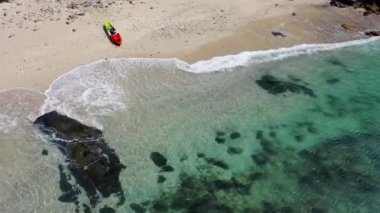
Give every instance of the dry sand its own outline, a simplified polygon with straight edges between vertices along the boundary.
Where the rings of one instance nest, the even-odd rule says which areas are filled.
[[[274,0],[270,1],[254,0],[191,0],[167,0],[163,1],[153,0],[115,0],[111,1],[103,0],[103,7],[92,7],[66,8],[70,1],[42,0],[13,0],[9,3],[0,3],[0,66],[0,91],[17,87],[26,87],[44,91],[54,79],[78,66],[106,58],[143,57],[162,58],[177,57],[190,63],[196,61],[221,55],[232,54],[248,50],[261,50],[291,46],[304,43],[317,43],[336,42],[364,38],[361,32],[368,29],[380,29],[380,16],[372,15],[364,17],[361,10],[333,8],[328,5],[329,0]],[[109,19],[122,34],[125,43],[120,47],[112,46],[102,29],[102,24]],[[288,36],[284,38],[272,36],[272,31],[280,31]],[[339,25],[346,23],[355,27],[353,31],[344,29]],[[91,2],[77,0],[76,2]]]

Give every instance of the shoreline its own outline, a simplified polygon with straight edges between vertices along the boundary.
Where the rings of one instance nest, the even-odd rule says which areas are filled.
[[[327,6],[325,1],[320,0],[313,4],[302,2],[297,4],[286,1],[279,1],[278,6],[262,4],[264,13],[246,17],[248,13],[240,14],[239,23],[227,23],[228,27],[221,22],[216,24],[210,23],[200,26],[194,26],[193,20],[186,22],[189,14],[183,16],[175,17],[186,23],[174,24],[163,30],[150,29],[137,31],[131,36],[125,35],[125,45],[118,49],[107,42],[99,29],[94,28],[93,24],[84,27],[90,31],[76,30],[73,35],[78,37],[72,38],[66,38],[68,32],[54,32],[62,43],[50,44],[43,44],[42,48],[39,39],[21,38],[17,34],[12,38],[6,40],[2,39],[0,45],[5,47],[0,62],[4,66],[0,81],[0,91],[16,88],[34,89],[42,92],[46,90],[52,82],[60,76],[71,71],[77,67],[108,58],[177,58],[190,64],[202,60],[206,60],[214,57],[239,53],[245,51],[256,51],[274,49],[310,43],[335,43],[366,38],[360,32],[372,29],[380,29],[380,17],[373,15],[365,17],[357,10],[349,8],[344,9]],[[226,11],[210,11],[211,15],[218,14],[222,20],[233,15]],[[99,41],[94,46],[86,44],[86,33],[92,33],[91,41]],[[28,32],[25,34],[42,34],[49,29],[42,26],[40,30]],[[83,24],[86,15],[75,20],[70,26]],[[344,29],[339,25],[347,23],[356,27],[354,31]],[[204,31],[202,36],[195,29],[206,29],[214,25],[218,26],[210,31]],[[283,33],[287,37],[277,37],[272,35],[273,31]],[[136,8],[124,8],[130,12],[142,10],[137,5]],[[203,6],[200,1],[196,1],[199,8]],[[211,7],[216,2],[211,2],[206,5]],[[93,15],[100,11],[89,11]],[[18,58],[21,52],[23,62]],[[243,2],[247,3],[247,0],[239,0],[239,3]],[[25,42],[17,43],[18,39]],[[204,16],[199,20],[204,21]],[[65,43],[65,38],[69,43]]]
[[[180,66],[184,71],[196,74],[202,74],[218,72],[221,70],[227,70],[231,67],[218,67],[213,70],[211,69],[207,71],[203,70],[201,71],[191,67],[195,65],[197,67],[204,65],[207,65],[208,61],[212,63],[210,64],[220,65],[216,62],[220,61],[222,63],[225,58],[236,56],[246,53],[251,54],[259,53],[260,56],[278,51],[289,51],[302,49],[304,51],[293,55],[288,55],[284,54],[284,56],[277,59],[273,59],[263,60],[259,62],[250,62],[253,63],[266,63],[266,62],[282,60],[291,57],[295,57],[300,56],[306,54],[311,54],[307,51],[311,50],[313,54],[314,53],[329,51],[347,47],[358,46],[374,42],[380,42],[380,37],[371,37],[367,38],[333,43],[306,44],[301,44],[290,47],[281,47],[277,49],[260,50],[252,51],[244,51],[236,54],[216,56],[211,58],[203,59],[196,61],[192,63],[188,63],[178,58],[122,58],[100,59],[96,61],[91,62],[87,64],[80,65],[69,71],[62,74],[52,81],[47,88],[43,91],[33,88],[22,87],[8,88],[1,90],[0,89],[0,93],[15,90],[28,90],[36,92],[43,94],[50,89],[51,85],[57,80],[61,78],[86,66],[90,66],[94,64],[101,63],[105,61],[134,60],[159,61],[172,61],[179,62],[186,67]],[[335,45],[335,47],[327,48],[323,48],[329,45]],[[313,47],[318,47],[314,50],[312,50]],[[235,64],[234,67],[239,65]],[[299,48],[304,46],[304,48]]]

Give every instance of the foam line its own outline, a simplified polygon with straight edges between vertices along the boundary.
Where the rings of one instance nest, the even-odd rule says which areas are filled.
[[[339,43],[327,44],[303,44],[288,48],[273,49],[269,50],[261,51],[244,52],[234,55],[230,55],[218,57],[215,57],[209,60],[201,61],[197,62],[186,67],[187,66],[182,67],[184,65],[178,64],[181,68],[189,72],[196,73],[203,73],[223,71],[228,71],[238,66],[246,66],[250,64],[267,62],[281,60],[291,57],[303,55],[317,53],[315,52],[327,51],[351,46],[360,45],[380,40],[377,36],[372,38],[368,39],[357,40]]]

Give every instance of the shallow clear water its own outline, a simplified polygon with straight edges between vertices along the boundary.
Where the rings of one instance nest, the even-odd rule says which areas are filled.
[[[380,42],[367,44],[258,64],[234,67],[234,72],[226,72],[195,74],[182,71],[170,61],[149,64],[138,61],[124,60],[105,61],[90,65],[62,77],[51,86],[41,110],[45,112],[55,109],[86,124],[102,128],[106,141],[110,147],[114,148],[122,163],[128,167],[121,174],[120,179],[126,198],[125,204],[117,208],[119,212],[134,212],[130,207],[145,209],[149,212],[374,212],[380,208],[380,88]],[[58,165],[64,158],[51,143],[41,137],[27,118],[32,118],[42,104],[44,96],[34,91],[17,90],[0,93],[1,108],[0,141],[3,145],[0,168],[0,191],[9,192],[0,198],[0,212],[52,212],[73,212],[76,205],[62,203],[57,200],[60,194]],[[150,159],[151,152],[158,152],[167,158],[168,164],[175,169],[171,172],[162,172]],[[106,205],[115,209],[116,198],[106,198],[91,210],[97,212]],[[81,194],[80,203],[88,203],[86,196]],[[49,153],[46,157],[41,154],[41,149],[47,149]]]

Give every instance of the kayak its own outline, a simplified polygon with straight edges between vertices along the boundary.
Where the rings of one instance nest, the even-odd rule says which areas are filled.
[[[104,25],[104,27],[106,31],[107,35],[111,42],[118,46],[120,46],[122,42],[122,38],[120,34],[119,33],[109,21],[106,21]]]

